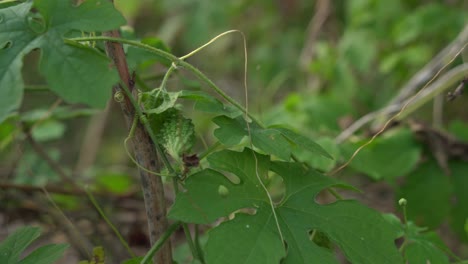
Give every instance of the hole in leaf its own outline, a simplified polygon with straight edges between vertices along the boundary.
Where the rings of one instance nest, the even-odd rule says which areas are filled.
[[[285,195],[285,185],[282,177],[281,177],[276,174],[270,174],[269,178],[268,187],[267,185],[270,194],[274,203],[276,204],[280,203],[283,199]]]
[[[323,232],[316,229],[309,231],[309,237],[312,242],[318,246],[329,250],[333,250],[334,246],[333,243],[327,235]]]
[[[229,220],[233,220],[239,213],[242,214],[255,215],[256,215],[257,211],[257,208],[241,208],[231,213],[228,217]]]
[[[315,198],[315,202],[321,205],[325,205],[334,203],[338,200],[337,199],[333,194],[331,190],[327,189],[324,189],[318,193]]]
[[[228,196],[229,194],[229,190],[226,186],[222,185],[221,184],[218,188],[218,193],[222,198],[223,196],[223,198]]]
[[[43,17],[38,13],[30,13],[27,18],[27,23],[30,29],[34,32],[38,34],[41,34],[45,32],[47,28],[46,25],[46,23]]]
[[[0,46],[2,50],[5,49],[11,48],[13,44],[12,41],[8,41],[4,43]]]
[[[236,184],[236,185],[241,183],[241,182],[240,178],[236,175],[232,173],[226,172],[222,173],[224,174],[226,178],[234,184]]]
[[[348,261],[345,254],[344,253],[341,249],[341,248],[337,246],[335,247],[334,248],[335,254],[334,254],[339,261],[339,263],[347,264],[351,264],[352,263]]]
[[[240,209],[236,212],[239,212],[251,215],[256,215],[257,211],[257,208],[244,208]]]
[[[398,248],[400,248],[405,240],[406,239],[402,236],[403,237],[400,237],[396,239],[395,240],[395,246]]]

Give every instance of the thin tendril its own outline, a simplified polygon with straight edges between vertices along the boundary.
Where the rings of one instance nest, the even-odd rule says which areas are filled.
[[[258,166],[258,159],[254,150],[250,126],[248,120],[249,116],[248,111],[248,95],[247,76],[248,58],[247,49],[246,38],[243,32],[235,30],[242,35],[244,48],[244,82],[245,104],[245,117],[246,125],[249,137],[249,142],[252,153],[254,158],[255,164],[255,173],[258,181],[265,192],[268,198],[271,209],[281,241],[281,242],[285,248],[285,243],[284,239],[277,215],[276,214],[275,207],[272,198],[267,189],[260,176]]]

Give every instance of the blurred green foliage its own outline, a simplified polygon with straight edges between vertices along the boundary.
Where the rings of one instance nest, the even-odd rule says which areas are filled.
[[[312,56],[301,65],[313,17],[317,10],[317,1],[299,0],[256,1],[240,0],[221,1],[189,0],[138,1],[116,0],[116,4],[131,26],[123,35],[180,56],[189,53],[218,34],[230,29],[239,29],[247,36],[248,52],[249,109],[266,125],[284,124],[320,144],[334,159],[328,159],[300,149],[293,150],[299,159],[326,173],[351,156],[353,151],[368,140],[368,135],[359,135],[342,145],[337,145],[333,139],[351,121],[386,104],[410,78],[452,40],[468,22],[467,2],[463,0],[403,0],[381,1],[377,0],[329,1],[328,15],[312,45]],[[461,162],[451,162],[450,167],[453,173],[448,179],[433,160],[420,162],[428,153],[413,137],[409,130],[400,128],[383,135],[362,151],[352,163],[345,175],[363,174],[374,180],[389,181],[399,197],[406,197],[409,202],[408,217],[419,225],[437,229],[447,219],[461,240],[467,241],[466,224],[468,218],[466,190],[468,185],[466,175],[468,168]],[[16,152],[12,142],[25,138],[16,122],[31,128],[34,139],[44,144],[55,160],[75,160],[79,146],[76,134],[83,132],[77,118],[90,116],[95,111],[82,108],[58,107],[49,115],[46,103],[44,109],[29,111],[29,104],[37,105],[35,93],[27,93],[20,120],[13,116],[0,125],[0,157],[8,157]],[[189,60],[240,102],[244,102],[243,81],[244,52],[240,35],[233,34],[220,39]],[[210,144],[216,138],[211,136],[214,126],[205,121],[214,116],[206,114],[226,114],[225,119],[231,122],[240,113],[200,90],[206,88],[182,69],[178,77],[168,81],[168,90],[191,89],[181,93],[178,98],[196,101],[185,105],[188,110],[200,110],[201,114],[193,113],[197,133]],[[127,173],[111,172],[107,167],[121,161],[114,161],[115,150],[123,151],[122,142],[106,136],[104,144],[118,147],[103,148],[92,170],[88,171],[85,178],[98,190],[123,195],[137,184]],[[159,87],[162,77],[170,63],[160,58],[130,47],[126,47],[131,70],[138,71],[137,85],[144,91]],[[12,182],[40,186],[58,179],[45,162],[27,148],[18,159],[19,167]],[[455,103],[453,114],[447,117],[447,129],[464,141],[468,139],[466,104],[466,96]],[[280,135],[277,130],[258,135],[262,148],[278,149],[278,142],[270,142],[264,138]],[[408,251],[409,258],[417,259],[414,252],[433,247],[419,242],[421,229],[413,234],[418,246]],[[77,208],[77,201],[55,195],[54,199],[68,208]],[[232,128],[222,135],[219,127],[215,135],[222,141],[235,140]],[[282,141],[285,151],[277,151],[276,156],[286,155],[291,147],[300,143]],[[31,73],[29,67],[37,62],[37,58],[25,58],[25,73]],[[113,125],[123,134],[123,121],[118,119]],[[33,82],[43,80],[32,73],[24,78]],[[65,135],[67,140],[59,152],[56,147]],[[426,117],[431,114],[424,108],[417,115]],[[10,157],[0,162],[2,166],[12,161]],[[232,126],[245,132],[245,127]],[[34,178],[30,177],[30,170],[34,170]],[[203,151],[200,143],[196,151]],[[63,164],[70,168],[75,164]]]

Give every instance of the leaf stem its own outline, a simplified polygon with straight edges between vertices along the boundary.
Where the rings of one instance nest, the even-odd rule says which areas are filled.
[[[132,257],[135,257],[135,255],[129,246],[126,241],[117,229],[113,224],[107,217],[100,206],[99,205],[90,191],[86,188],[85,187],[85,191],[89,199],[100,215],[108,225],[113,231],[114,233],[119,239],[121,243]]]
[[[181,223],[180,221],[173,223],[162,235],[154,244],[150,250],[147,253],[143,259],[140,263],[140,264],[144,264],[149,263],[149,262],[154,255],[164,244],[167,239],[180,227]]]
[[[25,85],[24,88],[25,91],[28,92],[43,92],[50,91],[49,86],[47,85]]]
[[[200,161],[207,157],[207,156],[213,152],[219,147],[221,146],[221,143],[218,141],[217,141],[209,147],[203,152],[199,155],[199,159]]]
[[[199,225],[195,224],[195,236],[194,241],[196,249],[197,250],[199,254],[200,260],[202,263],[206,263],[205,262],[203,254],[203,251],[201,247],[199,229]]]
[[[183,223],[182,225],[186,237],[187,243],[192,253],[194,259],[196,259],[204,263],[200,257],[199,253],[197,249],[191,236],[190,230],[188,227],[187,223]]]
[[[201,256],[201,254],[194,245],[194,241],[193,240],[189,229],[187,224],[186,223],[182,223],[182,227],[185,235],[186,236],[187,244],[188,244],[192,254],[193,258],[198,260],[204,263],[203,259],[199,256]],[[173,183],[174,191],[176,195],[179,193],[178,182],[177,178],[173,178]]]
[[[162,90],[166,90],[166,88],[167,82],[171,74],[176,68],[175,64],[173,63],[169,68],[164,76],[162,81],[161,84],[160,89]]]

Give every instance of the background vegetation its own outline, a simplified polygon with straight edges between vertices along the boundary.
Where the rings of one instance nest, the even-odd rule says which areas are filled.
[[[189,53],[215,36],[229,29],[240,29],[247,37],[248,60],[249,110],[266,125],[284,124],[317,142],[335,158],[331,160],[305,151],[298,153],[298,159],[327,174],[345,162],[382,127],[391,115],[376,115],[366,126],[345,137],[341,134],[361,117],[395,103],[408,86],[411,78],[415,76],[457,37],[461,43],[468,43],[467,33],[468,4],[462,0],[394,0],[312,1],[300,0],[220,1],[198,0],[130,1],[120,0],[115,3],[130,25],[122,32],[125,37],[139,39],[179,56]],[[110,258],[121,260],[128,257],[83,192],[75,192],[61,188],[62,178],[41,155],[40,151],[61,164],[61,169],[78,177],[99,194],[98,202],[133,247],[144,252],[148,249],[145,216],[136,168],[124,149],[123,140],[127,134],[120,110],[111,102],[103,112],[83,107],[73,107],[57,100],[57,95],[44,88],[45,81],[37,69],[40,52],[34,51],[25,57],[22,71],[26,86],[23,102],[20,110],[21,120],[9,119],[0,124],[0,227],[0,235],[5,236],[18,226],[35,224],[42,226],[46,241],[71,243],[74,250],[67,251],[62,263],[83,259],[91,245],[103,245]],[[467,96],[462,96],[446,104],[445,91],[394,124],[360,152],[348,167],[332,176],[355,186],[363,192],[344,191],[344,198],[355,198],[380,212],[402,214],[397,202],[401,198],[407,198],[407,219],[436,233],[426,233],[462,259],[468,259],[468,177],[468,129]],[[240,35],[232,34],[220,39],[188,60],[233,97],[243,102],[244,49]],[[158,87],[170,63],[161,59],[155,64],[154,58],[129,49],[129,64],[149,85],[140,89]],[[199,141],[193,151],[200,154],[216,140],[212,133],[216,126],[210,122],[211,116],[195,112],[191,103],[183,106],[193,120]],[[166,84],[171,92],[183,89],[202,90],[204,85],[185,71],[179,71]],[[181,263],[188,263],[190,256],[181,234],[177,233],[173,240],[176,259]],[[441,59],[416,87],[421,88],[455,55]],[[40,190],[45,187],[60,211],[51,206]],[[334,198],[325,192],[319,196],[322,203],[331,203]],[[464,62],[460,55],[441,75]],[[283,185],[273,182],[270,187],[273,193],[281,193]],[[54,115],[38,123],[42,114],[54,108]],[[24,135],[20,129],[34,124],[31,135]],[[168,183],[167,199],[173,202],[172,188]],[[74,224],[62,219],[61,213],[65,214]]]

